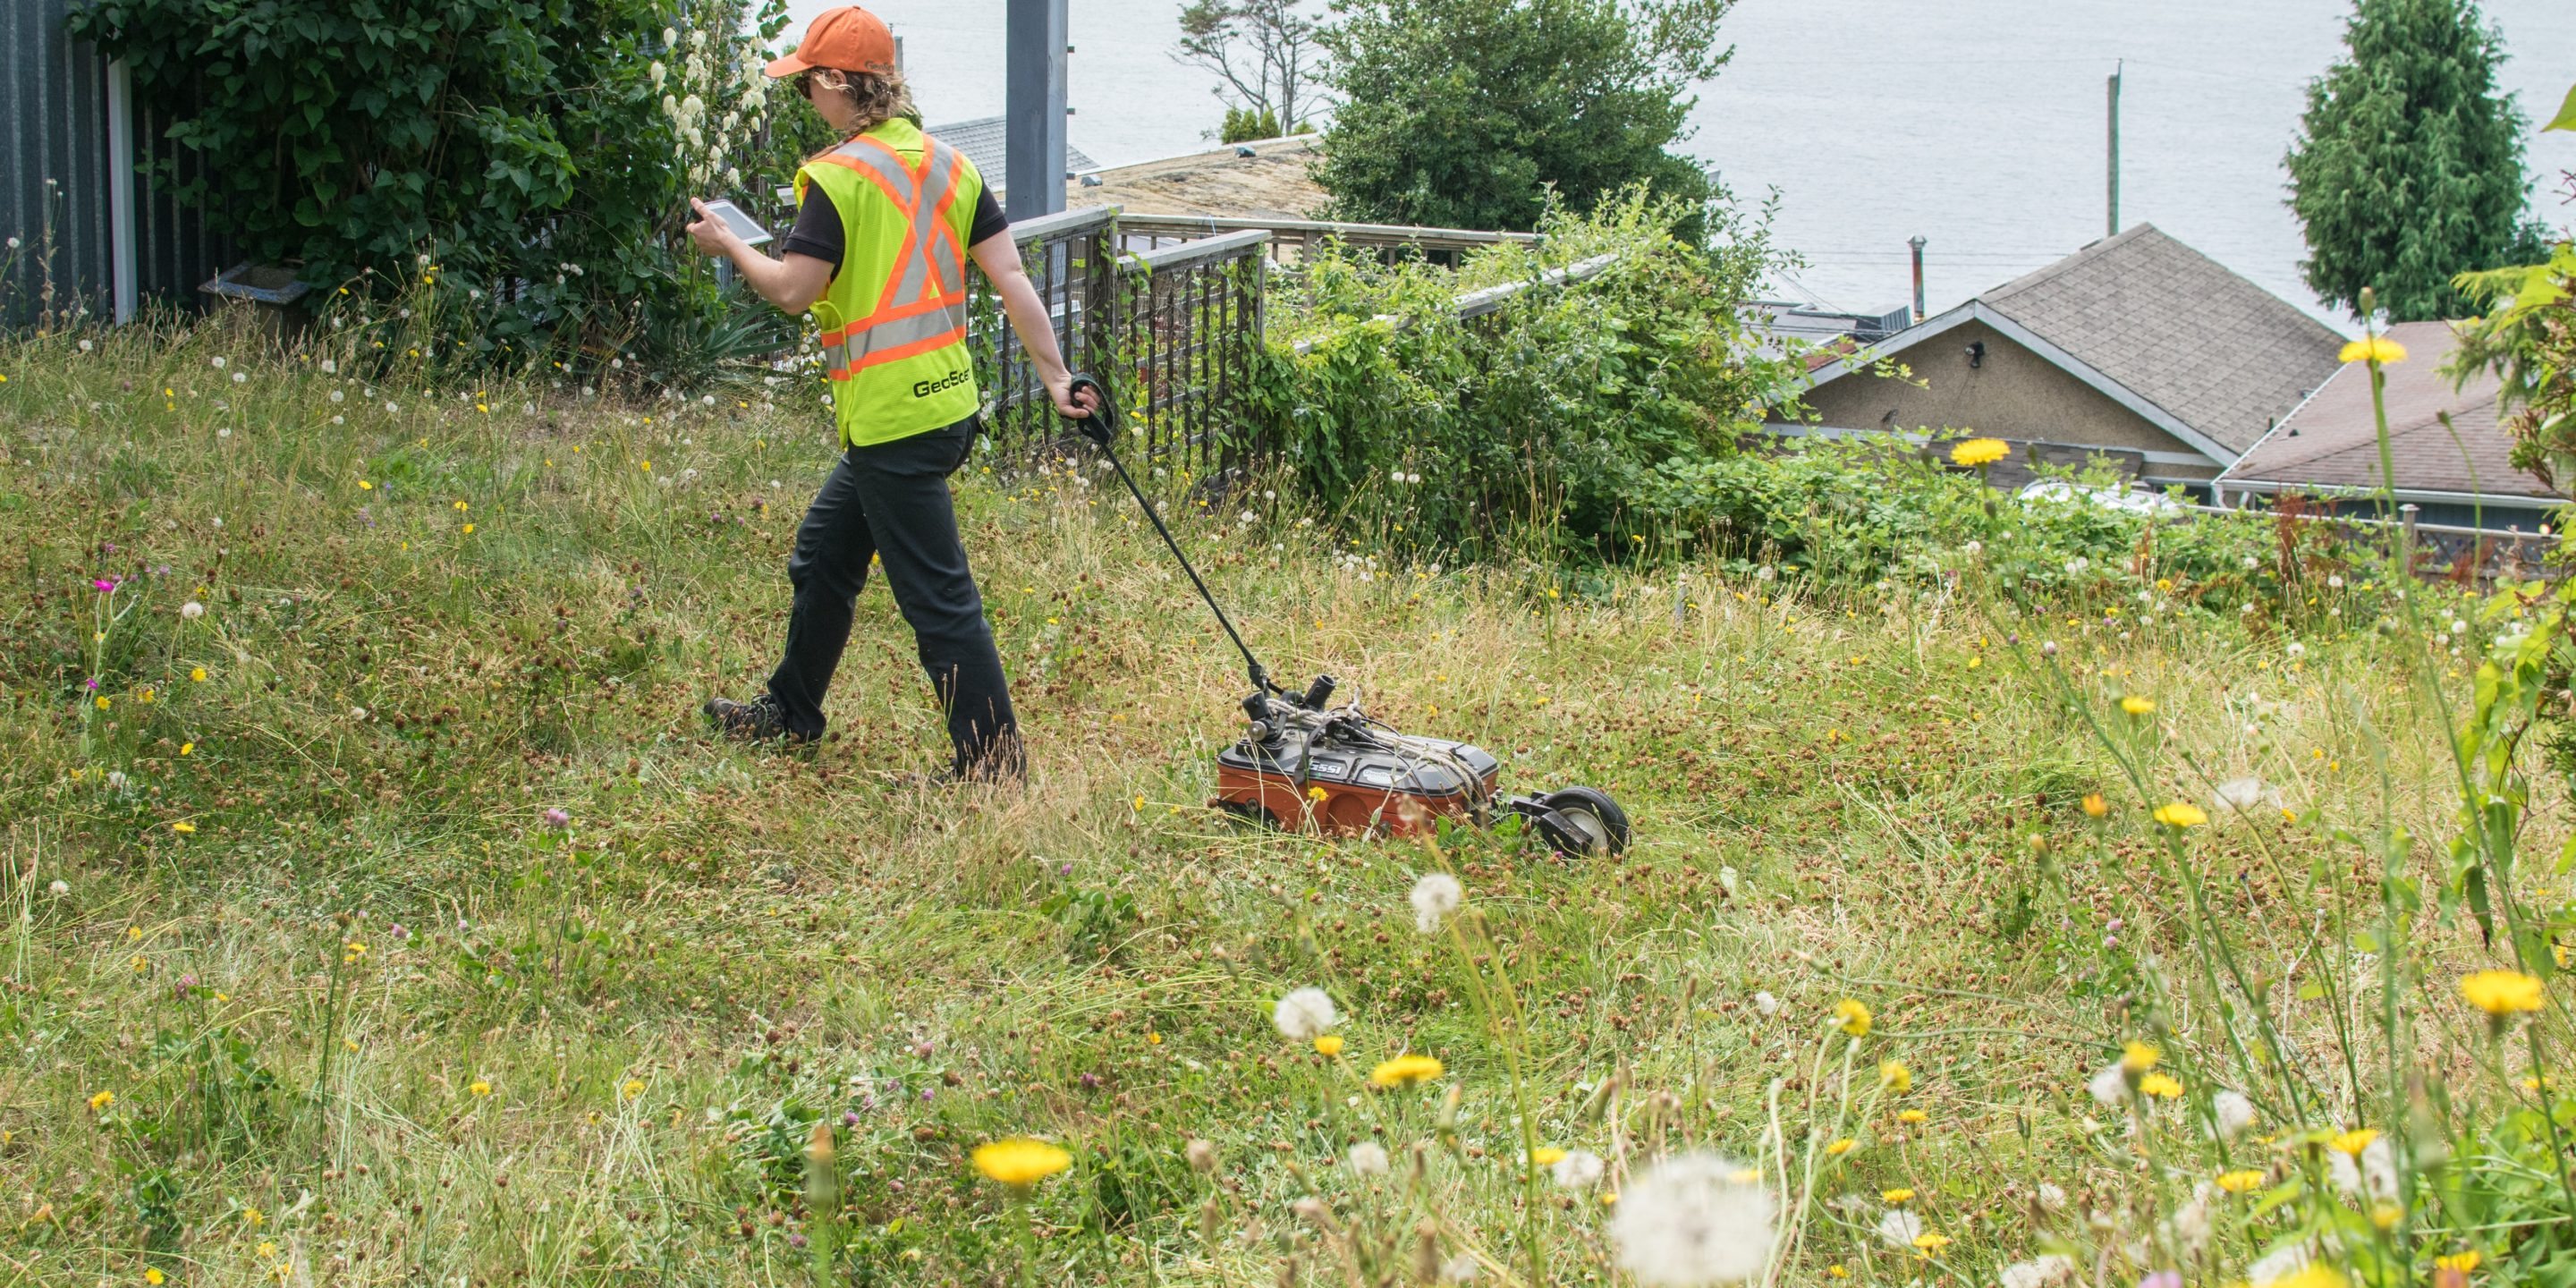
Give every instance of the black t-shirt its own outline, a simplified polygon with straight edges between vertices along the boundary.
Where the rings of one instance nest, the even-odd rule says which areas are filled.
[[[782,251],[812,256],[830,263],[836,276],[845,251],[844,224],[832,200],[821,185],[810,183],[793,227],[782,244]],[[1008,229],[1008,224],[989,187],[980,189],[967,243],[969,248]]]

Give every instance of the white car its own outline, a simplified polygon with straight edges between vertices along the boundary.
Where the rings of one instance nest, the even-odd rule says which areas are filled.
[[[2019,491],[2017,498],[2025,504],[2040,501],[2063,504],[2083,500],[2106,509],[2155,516],[2167,516],[2182,513],[2182,507],[2170,499],[2139,486],[2124,490],[2108,487],[2085,486],[2056,479],[2032,481]]]

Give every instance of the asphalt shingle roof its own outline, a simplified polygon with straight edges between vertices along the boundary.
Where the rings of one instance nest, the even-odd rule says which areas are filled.
[[[2440,370],[2458,341],[2448,322],[2397,324],[2387,333],[2408,351],[2407,361],[2383,367],[2395,481],[2398,489],[2536,497],[2556,495],[2508,463],[2510,440],[2498,424],[2498,378],[2482,372],[2457,391]],[[2376,428],[2366,364],[2348,364],[2222,476],[2222,481],[2361,488],[2377,487],[2380,470]]]
[[[2020,324],[2232,452],[2244,452],[2262,438],[2271,424],[2335,374],[2342,338],[2323,324],[2149,224],[2141,224],[1978,297],[1982,304]]]
[[[926,132],[966,155],[993,190],[999,192],[1006,187],[1007,148],[1004,130],[1006,117],[995,116],[928,128]],[[1066,169],[1075,173],[1096,168],[1096,162],[1068,142],[1066,152]]]

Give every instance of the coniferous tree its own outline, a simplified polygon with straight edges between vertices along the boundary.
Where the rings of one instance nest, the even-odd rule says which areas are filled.
[[[2525,218],[2530,181],[2524,169],[2521,138],[2526,122],[2510,96],[2498,93],[2495,73],[2504,56],[2499,33],[2486,22],[2474,0],[2359,0],[2346,28],[2347,57],[2311,83],[2301,131],[2287,156],[2292,207],[2304,226],[2310,257],[2301,265],[2308,284],[2328,301],[2352,310],[2363,287],[2372,287],[2394,321],[2466,317],[2474,307],[2451,286],[2454,275],[2539,257],[2538,226]]]

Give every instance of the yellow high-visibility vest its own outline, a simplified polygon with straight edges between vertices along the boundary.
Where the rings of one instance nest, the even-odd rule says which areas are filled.
[[[841,438],[852,447],[882,443],[953,424],[981,406],[966,339],[968,309],[966,240],[983,183],[970,160],[903,119],[876,126],[798,168],[795,188],[801,205],[811,184],[821,184],[842,219],[846,250],[837,274],[812,310],[822,328],[821,342]]]

